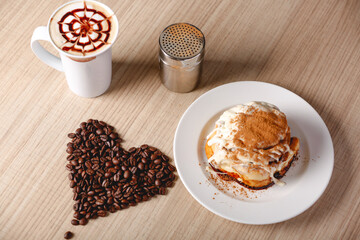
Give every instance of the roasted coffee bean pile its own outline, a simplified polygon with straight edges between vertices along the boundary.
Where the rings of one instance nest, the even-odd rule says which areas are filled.
[[[86,225],[89,219],[106,216],[108,211],[112,213],[135,205],[140,202],[149,200],[153,196],[157,194],[166,195],[166,188],[172,186],[175,178],[174,172],[176,168],[169,163],[169,158],[156,148],[146,145],[142,145],[138,148],[132,147],[127,151],[121,147],[121,140],[113,127],[102,121],[89,119],[87,122],[82,122],[77,130],[73,133],[67,134],[71,141],[67,144],[68,162],[66,168],[69,172],[70,186],[74,191],[73,199],[75,203],[73,207],[74,211],[74,219],[70,222],[74,225]]]

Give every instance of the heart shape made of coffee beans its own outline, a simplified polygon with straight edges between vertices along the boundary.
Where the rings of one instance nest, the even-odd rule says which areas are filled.
[[[73,133],[69,133],[68,136],[72,140],[67,144],[68,162],[66,168],[69,172],[70,186],[74,191],[73,199],[75,203],[73,207],[74,211],[74,219],[70,222],[74,225],[83,225],[87,224],[88,220],[106,216],[108,212],[114,213],[119,210],[134,206],[138,203],[148,200],[156,194],[166,195],[166,188],[172,186],[175,179],[174,171],[176,170],[174,166],[169,163],[169,158],[156,148],[146,145],[142,145],[137,148],[133,147],[128,150],[122,149],[121,144],[122,140],[114,130],[114,128],[102,121],[90,119],[86,122],[82,122],[77,130]]]

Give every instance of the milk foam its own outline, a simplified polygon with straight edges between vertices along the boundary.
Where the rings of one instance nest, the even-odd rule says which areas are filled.
[[[65,5],[56,12],[54,14],[50,21],[49,26],[50,36],[56,46],[60,49],[72,55],[85,56],[90,56],[101,52],[109,48],[115,39],[118,31],[118,23],[116,17],[112,11],[100,3],[93,1],[79,1],[75,2],[71,2]]]

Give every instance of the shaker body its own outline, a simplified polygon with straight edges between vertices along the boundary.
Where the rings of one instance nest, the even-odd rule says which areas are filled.
[[[185,66],[173,66],[166,63],[163,59],[159,58],[160,68],[160,77],[162,82],[165,87],[171,91],[181,93],[186,93],[191,91],[195,89],[199,82],[201,77],[202,69],[202,63],[200,62],[195,65]]]
[[[189,92],[195,89],[199,82],[201,77],[205,43],[205,38],[202,32],[196,26],[186,23],[176,23],[165,28],[161,34],[159,40],[160,47],[159,54],[160,76],[162,82],[165,87],[171,91],[181,93]]]

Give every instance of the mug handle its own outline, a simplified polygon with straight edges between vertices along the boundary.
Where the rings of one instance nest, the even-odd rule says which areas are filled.
[[[59,71],[64,71],[61,59],[55,56],[46,50],[40,45],[39,40],[43,40],[51,42],[49,34],[47,30],[47,27],[44,26],[40,26],[35,29],[32,36],[31,41],[31,46],[32,50],[37,57],[45,63],[51,67],[52,67]]]

